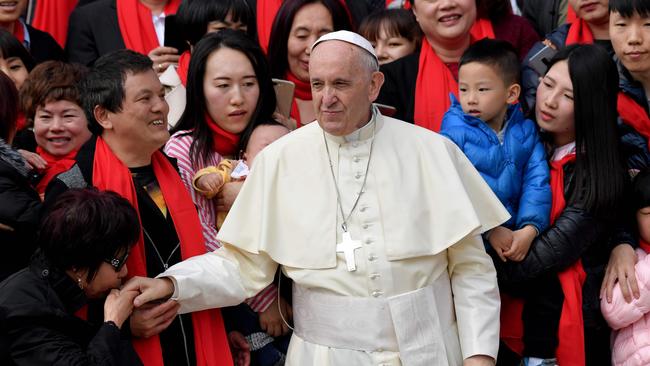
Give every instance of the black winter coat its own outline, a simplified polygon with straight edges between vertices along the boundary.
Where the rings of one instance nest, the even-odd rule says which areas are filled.
[[[63,271],[51,265],[39,250],[34,256],[29,266],[0,283],[0,365],[113,365],[117,366],[142,365],[129,339],[123,336],[117,327],[109,323],[95,324],[82,320],[73,314],[86,303],[86,297],[74,281]]]
[[[30,258],[35,249],[35,236],[38,226],[41,203],[38,193],[30,186],[30,172],[23,158],[0,138],[0,225],[0,248],[3,254],[0,258],[0,281],[17,271],[27,266]]]

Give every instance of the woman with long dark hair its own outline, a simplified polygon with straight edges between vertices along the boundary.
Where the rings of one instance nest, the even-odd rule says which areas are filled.
[[[538,87],[535,116],[548,142],[551,171],[551,185],[553,198],[551,216],[552,226],[536,238],[526,258],[520,262],[495,262],[499,270],[501,286],[520,288],[543,276],[558,275],[565,303],[557,311],[561,314],[558,332],[557,362],[561,365],[597,365],[609,359],[609,329],[600,312],[599,301],[599,289],[610,252],[618,221],[625,211],[625,198],[626,172],[621,160],[616,122],[616,95],[618,76],[615,64],[604,49],[589,45],[569,46],[558,52]],[[502,321],[502,333],[505,344],[500,364],[508,365],[510,350],[520,352],[518,340],[521,335],[520,305],[511,299],[503,299],[504,313],[512,315]],[[547,326],[540,313],[538,326]]]
[[[271,77],[289,80],[295,84],[294,101],[292,105],[291,118],[295,119],[297,127],[313,121],[316,115],[312,104],[311,89],[309,81],[309,58],[312,44],[322,35],[333,31],[344,30],[352,30],[348,13],[339,0],[288,0],[283,2],[273,22],[268,50],[268,57],[271,68]]]

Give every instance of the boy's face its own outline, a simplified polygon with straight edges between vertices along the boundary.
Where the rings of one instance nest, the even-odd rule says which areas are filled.
[[[650,244],[650,206],[642,208],[637,211],[637,221],[640,238]]]
[[[289,133],[289,131],[285,126],[271,125],[262,125],[255,128],[252,133],[248,142],[246,150],[243,158],[247,165],[251,167],[256,156],[262,149],[281,137]]]
[[[520,86],[518,84],[506,85],[501,76],[497,74],[496,68],[488,65],[476,62],[471,62],[461,66],[459,72],[459,98],[462,108],[465,113],[481,119],[496,130],[500,130],[504,120],[507,110],[508,104],[515,102],[519,95]]]
[[[616,12],[611,12],[610,17],[610,34],[613,47],[617,55],[625,67],[633,74],[646,74],[650,73],[650,17],[643,17],[635,13],[632,17],[627,18]]]

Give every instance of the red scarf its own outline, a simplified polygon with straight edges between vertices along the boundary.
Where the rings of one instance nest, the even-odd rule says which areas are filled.
[[[47,152],[38,145],[35,152],[47,162],[47,166],[43,172],[43,175],[36,187],[36,191],[40,194],[43,195],[50,181],[57,175],[70,169],[75,164],[75,160],[78,150],[74,150],[63,156],[55,156]]]
[[[586,21],[578,18],[571,23],[567,36],[565,43],[565,45],[578,44],[593,44],[594,40],[593,34]]]
[[[641,238],[639,240],[639,244],[640,248],[644,250],[646,253],[650,253],[650,244]]]
[[[206,112],[205,115],[205,120],[207,125],[212,133],[213,142],[212,144],[213,150],[223,157],[236,157],[238,153],[237,149],[240,138],[239,135],[226,131],[220,127],[218,125]]]
[[[644,108],[635,102],[633,98],[623,92],[619,92],[618,95],[617,108],[619,115],[624,123],[632,127],[640,134],[648,140],[648,146],[650,146],[650,119]]]
[[[25,39],[25,31],[23,23],[22,23],[19,19],[14,22],[13,36],[20,41],[20,43],[24,45]]]
[[[179,59],[178,65],[176,70],[180,80],[183,86],[187,86],[187,79],[191,55],[190,51],[184,51],[181,55]]]
[[[458,87],[457,82],[448,68],[437,55],[425,37],[420,50],[418,72],[416,83],[415,92],[414,121],[416,125],[421,126],[436,132],[440,130],[442,118],[444,114],[450,107],[450,92],[457,96]],[[472,41],[484,38],[494,38],[494,32],[490,22],[483,19],[477,19],[470,32]]]
[[[161,152],[157,151],[152,156],[152,166],[167,206],[172,216],[181,245],[181,255],[184,260],[190,257],[206,253],[198,215],[188,192],[185,188],[177,172]],[[219,309],[215,309],[192,313],[194,332],[195,350],[197,358],[197,365],[208,366],[217,366],[233,364],[221,314]],[[136,190],[129,170],[115,155],[100,136],[97,141],[93,165],[93,185],[99,189],[115,191],[129,201],[137,210],[138,206]],[[158,335],[145,339],[133,339],[134,348],[145,365],[163,365],[162,353]],[[147,276],[144,240],[141,235],[138,243],[134,246],[127,261],[130,276]]]
[[[67,37],[68,19],[78,2],[78,0],[37,0],[34,12],[34,18],[32,22],[33,27],[46,32],[53,36],[53,37],[61,47],[65,47],[66,37]]]
[[[256,8],[257,24],[257,30],[259,43],[265,54],[268,52],[268,47],[270,39],[270,35],[275,17],[282,4],[282,0],[257,0]]]
[[[291,108],[290,117],[294,118],[297,124],[297,128],[302,126],[299,109],[297,104],[296,99],[307,100],[312,100],[311,87],[309,82],[305,82],[297,78],[291,71],[287,71],[286,78],[287,80],[292,82],[295,84],[294,97]]]
[[[578,18],[576,13],[572,6],[568,5],[567,6],[567,11],[566,22],[569,23],[574,23]]]
[[[120,32],[124,41],[126,48],[146,55],[152,50],[160,46],[158,40],[152,20],[152,11],[144,5],[138,0],[116,0],[117,13]],[[180,4],[181,0],[169,0],[164,9],[165,16],[175,14]]]
[[[21,111],[19,111],[19,112],[16,119],[16,130],[19,131],[20,131],[26,128],[27,126],[27,121],[25,116],[23,112]]]
[[[558,331],[559,344],[556,353],[559,365],[581,366],[585,365],[584,329],[582,313],[582,289],[586,276],[580,259],[568,268],[558,273],[559,278],[564,295],[564,301]],[[508,347],[519,354],[523,354],[523,325],[521,316],[524,303],[522,299],[516,299],[503,294],[502,301],[501,319],[502,323],[501,337]],[[551,170],[550,184],[553,198],[551,212],[551,224],[561,214],[566,205],[564,194],[564,165],[571,162],[575,161],[575,154],[569,154],[560,160],[550,162]]]

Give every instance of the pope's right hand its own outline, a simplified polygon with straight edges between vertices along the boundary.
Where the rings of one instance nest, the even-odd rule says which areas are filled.
[[[138,291],[141,293],[134,300],[134,306],[137,308],[149,302],[169,298],[174,293],[174,285],[171,279],[165,277],[156,279],[144,277],[136,277],[131,278],[122,288],[122,291]]]

